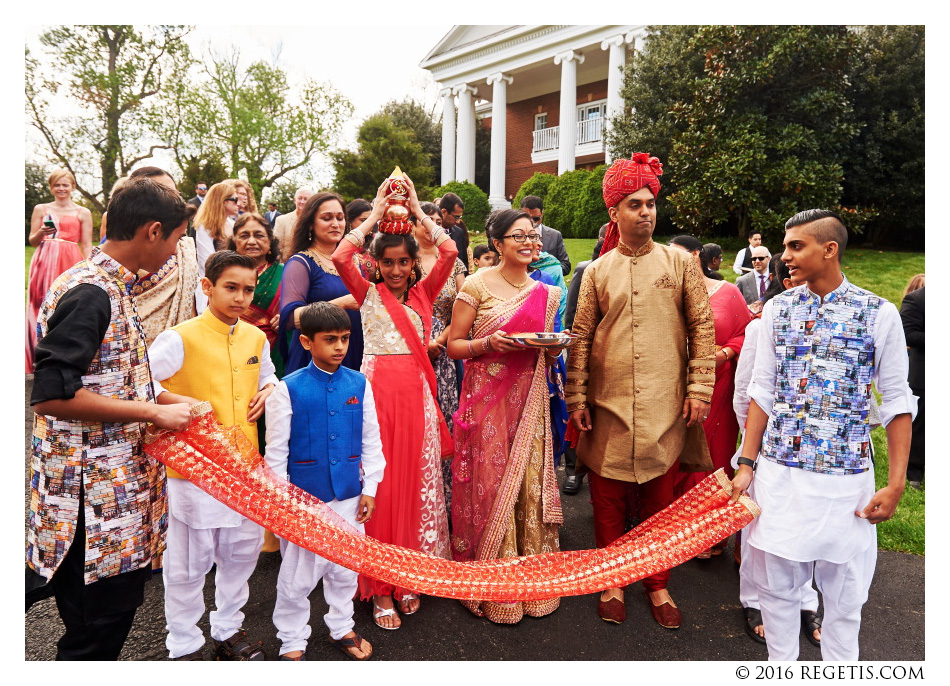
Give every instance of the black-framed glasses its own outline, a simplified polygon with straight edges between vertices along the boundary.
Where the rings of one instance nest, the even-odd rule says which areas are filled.
[[[757,256],[755,257],[751,257],[751,261],[764,261],[768,260],[768,257],[762,256]]]
[[[526,241],[533,242],[541,242],[541,235],[536,233],[531,234],[512,234],[503,236],[503,238],[511,238],[517,242],[522,243]]]
[[[238,201],[238,197],[229,197],[225,199],[225,202],[229,201],[237,203]]]

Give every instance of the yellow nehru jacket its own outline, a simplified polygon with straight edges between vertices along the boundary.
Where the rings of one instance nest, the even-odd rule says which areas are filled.
[[[257,448],[258,442],[256,422],[247,422],[248,405],[258,389],[262,355],[266,336],[259,328],[239,320],[233,329],[213,315],[209,308],[200,315],[174,327],[181,337],[184,345],[184,363],[179,371],[160,383],[167,391],[211,402],[218,423],[224,426],[239,426]],[[183,478],[178,472],[167,468],[168,477]]]

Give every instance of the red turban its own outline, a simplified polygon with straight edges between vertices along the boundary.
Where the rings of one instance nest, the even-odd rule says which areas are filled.
[[[647,153],[637,152],[632,155],[630,160],[616,160],[606,172],[603,181],[603,197],[607,208],[614,207],[624,198],[644,187],[648,187],[657,198],[661,187],[658,177],[663,174],[661,161]],[[616,247],[619,241],[619,231],[616,222],[610,221],[600,255]]]

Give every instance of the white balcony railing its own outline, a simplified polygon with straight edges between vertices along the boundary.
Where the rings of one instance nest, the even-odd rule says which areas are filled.
[[[603,138],[603,128],[604,120],[599,118],[576,122],[576,145],[601,142]],[[555,126],[534,131],[532,152],[537,153],[542,151],[557,150],[559,146],[559,127]]]

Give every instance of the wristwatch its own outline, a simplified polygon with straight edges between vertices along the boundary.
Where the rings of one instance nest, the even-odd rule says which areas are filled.
[[[755,470],[755,460],[751,460],[747,457],[740,457],[735,463],[741,466],[742,465],[747,465],[752,468],[753,473]]]
[[[737,460],[737,464],[741,466],[742,465],[746,465],[750,467],[754,472],[757,466],[757,461],[744,457],[739,457]]]

